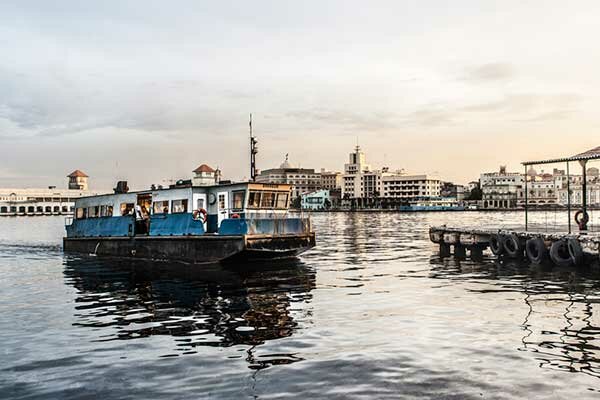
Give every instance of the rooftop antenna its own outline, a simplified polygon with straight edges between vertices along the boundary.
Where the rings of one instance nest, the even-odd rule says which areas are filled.
[[[249,123],[250,141],[250,179],[252,182],[256,182],[256,155],[258,152],[257,143],[257,139],[253,136],[252,125],[252,114],[250,113]]]

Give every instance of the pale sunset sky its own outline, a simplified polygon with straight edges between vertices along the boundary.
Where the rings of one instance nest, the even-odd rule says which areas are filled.
[[[374,167],[404,168],[408,172],[437,174],[444,180],[465,183],[505,163],[511,170],[522,171],[519,161],[576,154],[600,144],[600,1],[217,1],[0,1],[0,187],[65,186],[67,173],[79,168],[91,176],[92,189],[112,188],[117,179],[126,179],[134,189],[171,179],[189,178],[193,169],[203,162],[222,169],[225,178],[238,180],[248,176],[248,114],[253,112],[255,133],[259,140],[258,168],[278,167],[287,152],[295,165],[341,171],[357,139]]]

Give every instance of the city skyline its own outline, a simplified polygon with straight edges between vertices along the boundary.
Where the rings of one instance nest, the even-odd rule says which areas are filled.
[[[580,2],[577,6],[556,2],[505,2],[501,4],[461,1],[446,9],[440,2],[414,3],[381,2],[377,7],[363,7],[357,2],[307,2],[289,5],[276,2],[255,2],[250,10],[237,3],[221,3],[218,7],[185,1],[177,8],[158,2],[85,4],[63,2],[60,6],[39,2],[3,3],[0,8],[2,58],[0,74],[0,187],[62,185],[67,173],[78,167],[90,175],[93,188],[110,188],[121,178],[138,188],[167,179],[188,178],[195,167],[203,162],[223,170],[224,177],[239,180],[248,176],[248,113],[253,112],[255,134],[259,140],[258,168],[265,169],[279,165],[287,152],[296,165],[340,171],[357,138],[374,168],[387,166],[417,173],[435,173],[445,180],[466,183],[477,178],[480,172],[496,170],[500,164],[520,173],[519,161],[575,154],[597,145],[591,142],[600,123],[595,109],[600,81],[596,73],[600,63],[593,38],[600,34],[595,18],[600,7],[597,2]]]

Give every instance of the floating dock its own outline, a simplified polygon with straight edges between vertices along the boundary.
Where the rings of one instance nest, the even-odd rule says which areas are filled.
[[[600,258],[600,233],[588,231],[589,215],[587,201],[588,192],[587,187],[587,162],[594,160],[600,160],[600,146],[590,150],[573,156],[544,160],[523,162],[524,170],[524,196],[525,204],[524,215],[525,223],[524,230],[498,229],[477,229],[449,227],[445,226],[431,227],[429,231],[430,241],[439,244],[441,257],[450,255],[452,250],[457,258],[465,257],[468,250],[472,259],[483,257],[483,251],[489,247],[494,255],[512,258],[526,258],[533,263],[539,264],[548,261],[560,266],[580,265],[590,262],[598,262]],[[550,233],[537,231],[529,228],[528,211],[528,182],[527,167],[535,165],[565,163],[566,167],[567,213],[567,231]],[[571,212],[572,205],[570,184],[571,180],[569,165],[576,162],[582,167],[581,188],[581,208],[574,214],[574,220],[579,229],[579,233],[573,233],[572,229]]]
[[[453,254],[457,257],[466,257],[468,252],[471,257],[475,259],[482,257],[484,250],[490,248],[494,255],[512,258],[522,258],[527,257],[532,263],[542,263],[546,261],[550,261],[561,266],[578,265],[591,260],[600,260],[600,234],[596,233],[592,234],[547,233],[509,230],[455,228],[444,226],[430,227],[429,234],[430,240],[440,246],[440,255],[444,257]]]

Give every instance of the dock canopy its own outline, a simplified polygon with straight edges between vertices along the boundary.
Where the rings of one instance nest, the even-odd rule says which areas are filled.
[[[521,162],[523,166],[546,164],[557,163],[575,161],[586,161],[591,160],[600,159],[600,146],[589,150],[579,154],[573,156],[553,159]]]
[[[528,193],[527,186],[528,182],[527,175],[527,166],[558,163],[566,162],[567,190],[567,204],[568,226],[568,232],[571,233],[571,198],[569,162],[579,162],[582,169],[581,194],[581,209],[575,215],[575,222],[578,224],[580,231],[587,231],[587,224],[589,220],[589,216],[587,213],[587,195],[588,197],[587,187],[586,166],[588,161],[600,159],[600,146],[578,154],[573,156],[553,159],[533,161],[521,162],[525,167],[525,188],[524,192],[525,198],[525,228],[528,229]]]

